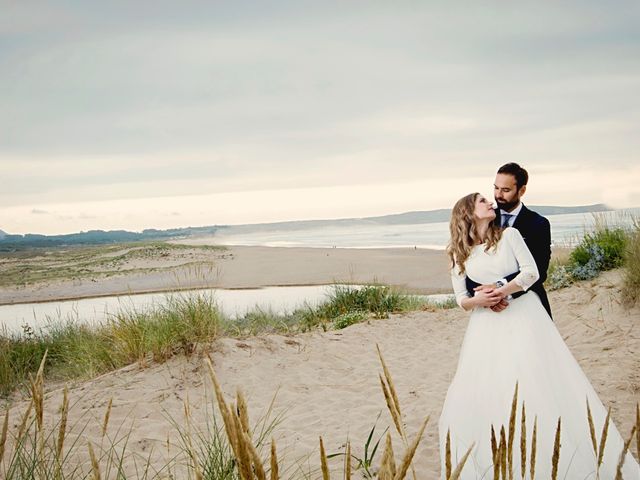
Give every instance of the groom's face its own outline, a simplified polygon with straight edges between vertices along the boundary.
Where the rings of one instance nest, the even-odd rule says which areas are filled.
[[[521,197],[524,193],[527,186],[522,186],[519,190],[514,175],[497,173],[494,184],[494,197],[498,208],[508,212],[514,209],[520,202]]]

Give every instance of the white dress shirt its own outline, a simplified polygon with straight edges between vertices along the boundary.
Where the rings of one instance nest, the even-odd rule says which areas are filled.
[[[508,220],[508,227],[513,227],[513,226],[518,215],[522,209],[523,205],[521,201],[516,208],[510,212],[507,212],[501,209],[500,210],[501,219],[504,218],[504,215],[508,215],[510,216]]]

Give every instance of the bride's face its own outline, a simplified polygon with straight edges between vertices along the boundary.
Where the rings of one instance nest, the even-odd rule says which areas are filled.
[[[496,215],[492,203],[487,200],[486,198],[479,194],[475,201],[474,216],[476,220],[494,220]]]

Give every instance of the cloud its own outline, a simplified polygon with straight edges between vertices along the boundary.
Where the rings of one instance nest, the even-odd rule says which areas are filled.
[[[505,161],[517,160],[535,172],[559,163],[598,173],[603,164],[619,170],[637,163],[640,123],[640,39],[637,34],[640,9],[636,2],[618,1],[615,8],[595,2],[528,2],[497,6],[424,2],[407,4],[283,1],[268,6],[254,2],[187,2],[178,6],[162,0],[157,2],[74,2],[47,10],[25,3],[12,3],[0,20],[0,31],[6,40],[0,44],[0,97],[4,114],[0,119],[0,167],[4,173],[0,201],[6,207],[219,194],[299,188],[372,187],[389,182],[397,185],[423,178],[442,183],[456,178],[478,178]]]
[[[32,214],[39,215],[50,215],[51,213],[45,210],[34,208],[33,208],[30,213]]]

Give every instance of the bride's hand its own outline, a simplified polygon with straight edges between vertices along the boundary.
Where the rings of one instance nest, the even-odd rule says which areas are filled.
[[[495,288],[476,288],[475,294],[473,300],[476,306],[483,307],[493,307],[498,304],[504,299],[504,295]]]

